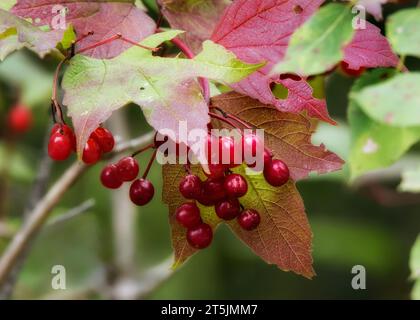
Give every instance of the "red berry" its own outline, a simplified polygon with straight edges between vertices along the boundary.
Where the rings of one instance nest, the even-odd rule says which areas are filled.
[[[28,131],[31,127],[33,122],[33,118],[32,111],[27,107],[23,105],[19,104],[10,109],[7,120],[8,126],[13,133],[22,134]]]
[[[269,165],[264,168],[264,176],[267,182],[271,185],[277,187],[284,185],[288,181],[290,177],[290,173],[288,168],[287,166],[283,161],[279,160],[273,160]]]
[[[212,228],[207,224],[203,223],[197,227],[189,229],[187,232],[187,240],[189,244],[193,247],[197,249],[203,249],[207,247],[211,244],[213,237],[213,233]]]
[[[235,218],[240,214],[240,210],[241,210],[239,201],[235,198],[224,201],[222,201],[216,204],[215,209],[216,213],[218,217],[224,220],[231,220]]]
[[[112,151],[115,145],[115,141],[113,136],[111,132],[103,127],[99,127],[92,133],[91,137],[97,142],[101,149],[102,153],[107,153]]]
[[[136,179],[139,173],[139,166],[137,160],[132,157],[126,157],[122,159],[116,164],[118,171],[118,175],[121,180],[126,182],[135,180]]]
[[[231,174],[225,178],[224,185],[224,187],[226,191],[228,197],[237,198],[244,196],[247,192],[248,191],[248,187],[247,182],[244,177],[238,174]]]
[[[220,138],[220,162],[218,163],[226,165],[231,168],[235,167],[241,164],[242,163],[242,159],[238,159],[238,163],[235,162],[235,141],[232,137],[228,137],[224,136]]]
[[[358,77],[363,74],[366,69],[363,67],[358,68],[360,69],[350,69],[348,63],[344,61],[342,61],[340,65],[342,71],[347,75],[353,77]]]
[[[69,157],[72,152],[72,143],[69,137],[66,135],[59,132],[56,132],[50,137],[48,147],[48,153],[51,159],[55,160],[56,161],[61,161],[65,160]]]
[[[244,211],[238,216],[237,220],[240,226],[245,230],[250,231],[255,229],[259,226],[260,222],[260,216],[258,212],[256,210],[252,209],[248,209]]]
[[[201,193],[201,181],[199,177],[195,175],[190,174],[185,177],[180,183],[179,188],[180,193],[182,194],[184,198],[189,199],[197,199],[200,197]]]
[[[248,157],[255,157],[257,154],[258,150],[263,150],[264,146],[262,141],[259,138],[259,137],[254,134],[247,134],[243,136],[242,141],[242,147],[244,158],[245,160],[245,155],[248,155]]]
[[[101,156],[101,150],[99,146],[95,140],[91,138],[89,138],[83,150],[83,152],[82,159],[85,164],[92,165],[96,163],[100,160]]]
[[[139,206],[143,206],[149,203],[152,199],[154,195],[154,187],[152,183],[148,180],[144,179],[136,179],[132,184],[130,188],[130,198],[133,203]]]
[[[72,150],[75,151],[76,151],[76,137],[72,129],[72,128],[65,124],[56,123],[53,127],[51,131],[51,136],[55,133],[59,132],[69,137],[70,140],[72,145]]]
[[[202,195],[214,203],[221,201],[226,198],[226,192],[224,188],[224,179],[222,178],[209,178],[203,183],[202,188]]]
[[[208,173],[203,170],[204,174],[208,177],[216,178],[220,178],[224,176],[226,169],[226,167],[222,164],[208,164],[208,167],[209,173]]]
[[[119,177],[117,167],[115,164],[111,164],[107,166],[102,170],[102,172],[100,178],[101,181],[103,186],[110,189],[117,189],[121,186],[123,182]]]
[[[198,227],[202,222],[200,214],[200,211],[196,204],[192,203],[186,203],[182,205],[176,210],[176,214],[175,216],[177,221],[184,227],[189,229]]]
[[[212,206],[216,203],[209,197],[209,195],[204,193],[203,189],[202,188],[200,196],[196,199],[199,203],[205,206],[210,207],[208,206]]]

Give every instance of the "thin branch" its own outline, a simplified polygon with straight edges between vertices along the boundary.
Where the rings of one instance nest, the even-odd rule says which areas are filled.
[[[94,207],[96,203],[94,199],[88,199],[78,206],[74,208],[71,209],[65,213],[54,218],[50,219],[46,225],[46,227],[54,227],[65,222],[66,222],[87,212],[92,208]]]
[[[40,230],[46,221],[50,213],[66,192],[89,167],[77,162],[71,166],[51,188],[48,192],[37,204],[30,214],[28,219],[17,233],[9,244],[0,260],[0,289],[4,283],[21,254],[30,243],[30,241]],[[120,153],[133,149],[141,147],[151,143],[155,134],[151,132],[139,138],[117,146],[114,155]]]

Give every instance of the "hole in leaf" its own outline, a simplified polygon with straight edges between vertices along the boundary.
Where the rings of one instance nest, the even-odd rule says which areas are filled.
[[[297,14],[301,14],[303,12],[303,8],[299,5],[296,5],[293,9],[293,11]]]
[[[283,80],[290,79],[296,81],[300,81],[301,79],[301,77],[295,74],[287,73],[286,74],[282,74],[280,75],[280,79]]]
[[[307,79],[308,84],[312,87],[312,92],[313,90],[312,96],[315,98],[320,99],[324,99],[325,97],[325,77],[321,75],[317,75],[319,76],[314,76]]]
[[[271,90],[274,96],[279,99],[287,99],[288,95],[288,90],[285,86],[280,83],[278,83],[272,82],[270,85]]]

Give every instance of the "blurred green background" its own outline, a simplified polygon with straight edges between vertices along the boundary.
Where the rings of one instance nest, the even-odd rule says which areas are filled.
[[[313,257],[317,276],[311,280],[278,270],[275,266],[267,265],[236,239],[226,227],[220,228],[211,247],[194,256],[181,268],[143,298],[158,299],[365,299],[409,299],[413,284],[410,280],[409,259],[410,251],[420,231],[420,194],[399,193],[396,188],[400,182],[398,176],[385,180],[381,174],[349,184],[345,167],[342,172],[309,179],[298,183],[314,234]],[[65,298],[86,298],[95,299],[107,297],[106,290],[90,290],[104,272],[107,282],[113,284],[120,252],[115,249],[115,221],[121,215],[131,214],[135,236],[134,274],[145,272],[171,255],[167,209],[161,200],[161,167],[153,165],[150,177],[155,186],[157,195],[151,204],[143,208],[125,209],[130,206],[127,189],[120,196],[106,190],[99,183],[100,164],[90,169],[65,196],[53,213],[55,217],[91,199],[96,203],[91,209],[71,220],[45,228],[36,240],[19,277],[13,298],[22,299]],[[1,130],[0,153],[0,177],[2,186],[1,215],[7,214],[7,225],[12,231],[18,228],[42,156],[43,140],[51,120],[49,116],[49,99],[51,91],[52,73],[57,63],[51,56],[42,62],[27,51],[14,54],[0,65],[0,116]],[[336,72],[326,79],[326,95],[331,115],[341,123],[336,127],[321,125],[313,140],[317,143],[322,143],[345,159],[349,155],[350,133],[346,123],[347,95],[354,80]],[[35,122],[30,132],[16,140],[6,142],[5,116],[19,92],[34,112]],[[114,116],[124,123],[124,134],[134,137],[150,130],[137,106],[129,106]],[[62,264],[66,268],[67,288],[65,293],[51,290],[51,267]],[[367,271],[367,290],[354,291],[351,286],[351,268],[356,265],[364,265]],[[54,165],[51,183],[62,175],[73,160]],[[410,152],[411,159],[420,159],[420,148],[417,144]],[[418,62],[408,59],[409,70],[419,70]],[[146,165],[150,154],[145,153],[139,159],[143,169]],[[0,253],[7,244],[8,239],[5,235],[0,241]]]

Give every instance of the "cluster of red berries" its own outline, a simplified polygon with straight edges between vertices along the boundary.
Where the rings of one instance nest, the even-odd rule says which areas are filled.
[[[248,185],[246,180],[242,175],[230,172],[230,168],[238,166],[232,163],[227,165],[221,164],[209,164],[209,172],[204,172],[207,178],[204,182],[197,175],[189,174],[181,180],[179,190],[183,197],[193,201],[182,204],[176,211],[175,217],[178,222],[187,229],[186,237],[189,244],[196,249],[202,249],[207,247],[211,244],[213,237],[213,231],[210,225],[203,222],[197,202],[205,206],[214,206],[216,214],[220,219],[227,221],[235,219],[241,228],[248,231],[254,230],[259,226],[261,219],[260,215],[257,210],[251,209],[244,209],[239,200],[242,197],[248,192]],[[264,148],[264,177],[269,184],[278,187],[284,184],[289,180],[290,174],[287,165],[281,160],[272,159],[271,152]],[[225,137],[221,137],[219,147],[225,152],[229,152],[232,156],[234,153],[234,147],[233,140]],[[258,138],[254,135],[247,135],[242,138],[242,144],[251,146],[253,151],[256,147],[259,142]],[[247,164],[251,168],[255,167],[255,163]]]
[[[60,124],[56,123],[53,127],[51,131],[48,147],[48,154],[53,160],[60,161],[66,160],[74,152],[76,152],[76,138],[72,128],[65,124]],[[102,127],[98,127],[90,136],[83,150],[82,159],[85,164],[92,165],[98,162],[101,158],[102,154],[108,153],[113,150],[115,143],[114,137],[110,131]]]
[[[31,110],[26,106],[24,104],[18,103],[9,110],[7,117],[7,125],[10,131],[15,134],[22,134],[28,131],[31,127],[33,123],[33,115]]]
[[[124,182],[132,182],[129,195],[133,203],[139,206],[143,206],[149,203],[152,199],[154,195],[154,186],[150,181],[144,178],[137,179],[140,169],[138,162],[134,157],[124,157],[115,164],[109,164],[103,169],[100,178],[101,182],[104,187],[111,189],[119,189]]]

